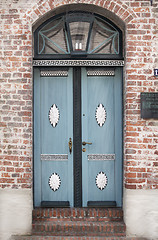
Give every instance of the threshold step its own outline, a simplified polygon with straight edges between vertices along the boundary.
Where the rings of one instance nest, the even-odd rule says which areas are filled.
[[[113,236],[117,236],[122,237],[120,236],[125,236],[125,224],[122,222],[89,222],[82,222],[74,221],[76,222],[69,221],[61,222],[55,221],[49,222],[51,221],[46,221],[44,222],[43,222],[32,224],[32,235],[38,235],[45,236],[43,235],[58,236],[86,236],[106,236],[108,237]]]
[[[35,208],[33,211],[33,222],[39,220],[41,221],[47,219],[50,221],[53,219],[63,220],[70,221],[81,221],[79,220],[86,221],[92,220],[97,221],[122,221],[123,219],[123,213],[122,208]]]
[[[31,236],[33,235],[28,236],[24,235],[26,236],[14,236],[10,239],[13,240],[147,240],[144,238],[134,238],[118,237],[92,237],[84,236],[80,237],[74,236],[46,236],[40,237],[42,236]]]
[[[80,237],[76,236],[40,236],[42,235],[34,236],[30,235],[29,237],[29,235],[25,236],[24,235],[22,236],[12,236],[11,240],[145,240],[145,238],[136,238],[120,237],[92,237],[84,236]]]

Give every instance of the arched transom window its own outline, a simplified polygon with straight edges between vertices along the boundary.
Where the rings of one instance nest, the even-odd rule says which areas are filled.
[[[35,32],[35,58],[58,58],[62,58],[64,57],[69,58],[74,57],[85,58],[119,58],[122,56],[121,45],[122,40],[121,35],[121,31],[113,24],[104,18],[101,17],[96,14],[87,13],[79,12],[71,12],[66,14],[58,16],[47,21],[40,26]]]

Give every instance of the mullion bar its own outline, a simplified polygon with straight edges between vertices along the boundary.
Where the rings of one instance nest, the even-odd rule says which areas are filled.
[[[81,68],[79,67],[74,67],[73,72],[73,139],[74,167],[74,206],[77,207],[81,207],[82,205],[82,152],[81,133]]]

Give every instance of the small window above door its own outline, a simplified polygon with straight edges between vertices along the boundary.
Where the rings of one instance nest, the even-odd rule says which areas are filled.
[[[106,19],[96,14],[79,12],[71,12],[50,19],[42,24],[35,32],[34,45],[35,46],[34,57],[36,59],[42,59],[73,58],[100,59],[118,59],[122,58],[122,34],[120,30],[112,23]]]

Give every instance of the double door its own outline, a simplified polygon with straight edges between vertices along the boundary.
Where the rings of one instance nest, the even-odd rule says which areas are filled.
[[[34,71],[34,202],[35,206],[66,207],[64,206],[77,207],[85,207],[90,206],[94,207],[107,206],[121,206],[122,202],[122,69],[118,67],[114,68],[90,68],[85,67],[63,68],[47,68],[35,68]]]

